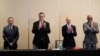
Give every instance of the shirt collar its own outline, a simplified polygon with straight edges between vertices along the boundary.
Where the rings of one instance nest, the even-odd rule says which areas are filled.
[[[71,24],[67,24],[67,26],[71,26]]]

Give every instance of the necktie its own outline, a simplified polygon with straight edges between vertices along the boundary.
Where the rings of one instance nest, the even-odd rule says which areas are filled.
[[[9,29],[12,30],[12,26],[10,25],[9,24]]]
[[[43,27],[43,23],[44,22],[40,21],[39,26],[39,28],[42,28]]]
[[[71,29],[71,27],[72,26],[68,25],[68,29]]]
[[[69,32],[71,29],[71,25],[68,24],[67,26],[68,28],[68,33],[71,33]]]
[[[43,22],[41,22],[42,28],[44,27]]]
[[[91,23],[89,23],[89,27],[91,28]]]

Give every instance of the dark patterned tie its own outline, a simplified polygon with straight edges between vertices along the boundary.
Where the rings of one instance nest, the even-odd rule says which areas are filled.
[[[9,25],[9,29],[12,30],[12,25]]]
[[[91,28],[91,24],[89,24],[90,29]]]
[[[43,29],[44,25],[42,21],[41,22],[42,27]]]

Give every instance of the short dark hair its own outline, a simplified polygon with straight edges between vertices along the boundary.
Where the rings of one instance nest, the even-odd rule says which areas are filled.
[[[8,20],[12,18],[14,17],[8,17]]]
[[[37,15],[44,14],[45,17],[45,13],[43,12],[41,12]]]

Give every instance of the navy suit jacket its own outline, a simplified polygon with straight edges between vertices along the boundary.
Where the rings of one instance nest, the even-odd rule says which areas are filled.
[[[8,25],[4,27],[3,30],[3,37],[4,41],[8,42],[8,43],[12,42],[13,43],[17,43],[18,37],[19,39],[19,34],[18,27],[14,25],[12,26],[12,30],[9,29],[9,25]]]
[[[64,25],[62,28],[62,36],[64,37],[63,40],[63,46],[64,48],[69,47],[75,47],[76,45],[74,38],[74,36],[77,36],[76,27],[73,25],[70,26],[73,28],[74,33],[70,33],[66,32],[68,31],[68,29],[67,25]]]

